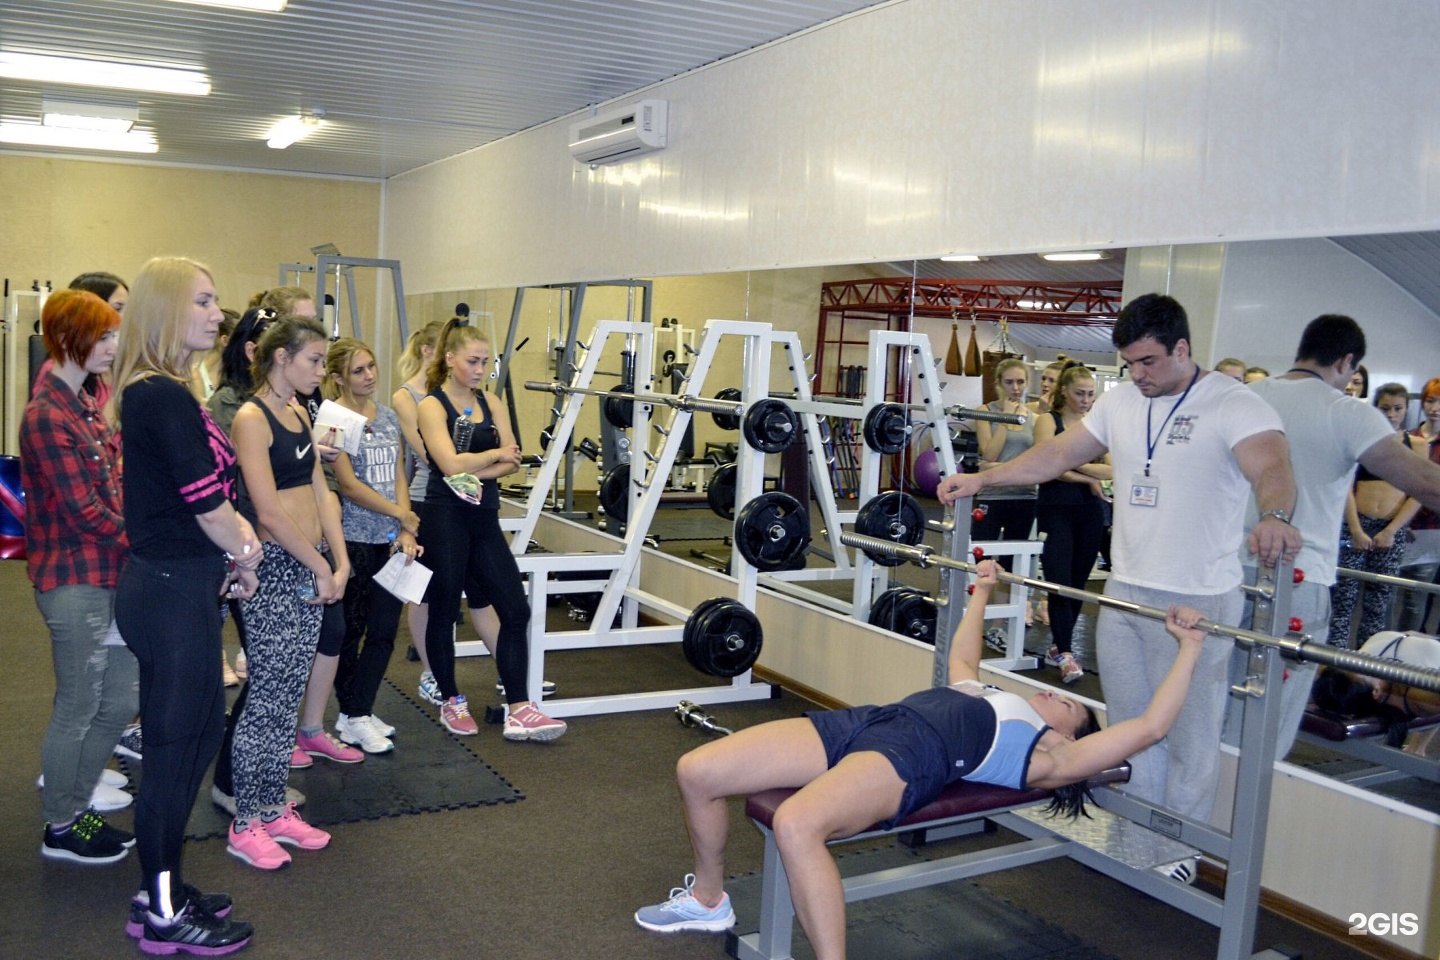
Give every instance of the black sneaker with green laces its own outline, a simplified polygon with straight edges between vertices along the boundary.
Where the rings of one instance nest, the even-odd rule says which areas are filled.
[[[159,926],[158,919],[147,911],[139,947],[143,952],[153,955],[169,955],[184,953],[200,956],[221,956],[241,949],[249,943],[253,935],[253,926],[247,922],[218,917],[191,902],[167,925]]]
[[[117,843],[124,848],[129,849],[135,847],[136,839],[133,833],[114,827],[100,814],[93,807],[86,810],[81,816],[81,820],[87,822],[93,826],[98,824],[96,831],[96,839],[109,840]]]
[[[119,840],[102,832],[106,826],[102,817],[88,812],[78,817],[70,826],[57,831],[47,824],[43,833],[41,853],[45,858],[91,865],[102,865],[116,862],[124,858],[129,851]]]

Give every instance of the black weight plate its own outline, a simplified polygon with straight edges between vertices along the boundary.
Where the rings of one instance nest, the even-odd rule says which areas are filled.
[[[734,538],[735,546],[746,560],[760,571],[771,572],[785,569],[804,553],[810,542],[808,510],[794,496],[776,491],[764,494],[750,501],[737,513]]]
[[[599,501],[607,516],[619,523],[625,523],[628,516],[629,497],[630,467],[629,463],[622,463],[606,473],[599,490]]]
[[[714,471],[706,488],[706,495],[709,506],[716,515],[727,520],[733,520],[735,515],[735,505],[738,468],[736,463],[732,462],[721,465]]]
[[[894,631],[894,608],[898,593],[909,589],[903,586],[892,586],[886,590],[873,602],[869,619],[870,625]]]
[[[682,650],[687,660],[695,669],[706,672],[707,661],[704,653],[705,643],[704,639],[705,617],[717,605],[726,602],[727,598],[712,598],[702,602],[693,609],[682,631]]]
[[[633,424],[633,413],[634,401],[625,397],[617,396],[616,391],[628,394],[632,393],[633,387],[629,384],[623,384],[605,396],[602,402],[602,411],[605,418],[611,425],[620,430],[629,429]]]
[[[911,431],[907,409],[899,404],[887,403],[872,407],[865,417],[863,423],[863,432],[866,443],[871,449],[884,454],[895,454],[905,450]]]
[[[778,453],[787,449],[798,435],[800,424],[798,416],[787,404],[775,398],[766,398],[748,407],[742,421],[742,431],[747,443],[754,449],[767,453]]]
[[[915,498],[901,491],[886,491],[870,499],[858,511],[854,529],[857,534],[912,546],[917,545],[924,539],[925,519],[923,509]],[[889,567],[898,566],[905,561],[900,558],[877,554],[866,551],[871,560],[879,565]]]
[[[726,413],[712,413],[712,418],[716,426],[723,430],[737,430],[740,426],[740,414]],[[713,398],[717,400],[739,402],[742,398],[742,392],[737,388],[732,387],[720,390]]]
[[[704,603],[687,622],[685,643],[694,651],[697,669],[711,676],[732,678],[750,670],[758,658],[763,644],[763,630],[756,615],[735,599],[721,598]]]
[[[903,636],[933,645],[935,641],[937,610],[934,600],[917,590],[911,589],[906,594],[897,597],[893,612],[895,624],[891,629]]]

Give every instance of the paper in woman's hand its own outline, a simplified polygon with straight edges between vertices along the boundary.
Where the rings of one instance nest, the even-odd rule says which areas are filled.
[[[389,560],[374,576],[375,581],[402,601],[418,604],[424,602],[425,591],[432,576],[432,571],[417,561],[408,562],[404,552],[395,552]]]
[[[350,410],[329,399],[323,401],[316,414],[312,435],[317,443],[343,450],[352,457],[358,454],[366,422],[365,416]]]

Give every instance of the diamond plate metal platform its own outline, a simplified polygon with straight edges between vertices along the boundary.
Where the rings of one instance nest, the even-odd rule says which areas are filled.
[[[1073,820],[1063,817],[1049,817],[1042,806],[1030,807],[1012,811],[1011,816],[1024,819],[1048,831],[1091,849],[1130,867],[1144,869],[1198,855],[1198,850],[1092,805],[1087,805],[1088,818],[1082,816]]]

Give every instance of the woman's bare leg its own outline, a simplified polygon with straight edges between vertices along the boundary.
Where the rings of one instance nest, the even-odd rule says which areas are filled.
[[[422,671],[431,672],[425,645],[425,633],[428,622],[428,604],[410,604],[407,608],[407,622],[413,644],[422,665]]]

